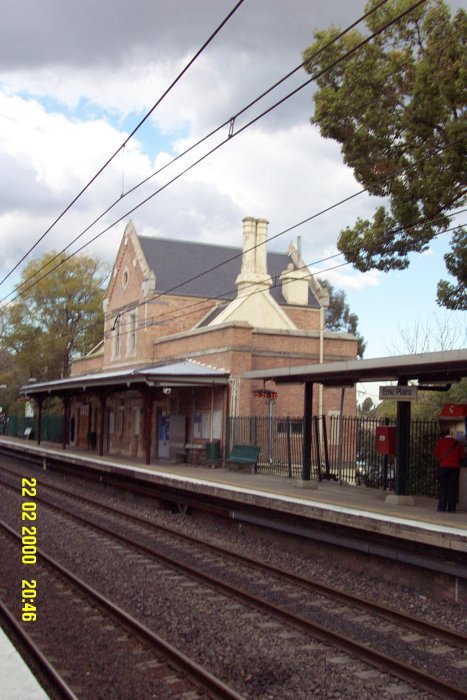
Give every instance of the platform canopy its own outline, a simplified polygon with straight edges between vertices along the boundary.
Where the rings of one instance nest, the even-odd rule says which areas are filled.
[[[319,364],[280,367],[273,369],[265,369],[246,372],[245,378],[271,380],[277,383],[303,383],[307,382],[318,383],[328,386],[352,386],[360,382],[383,381],[398,381],[402,382],[417,381],[420,386],[438,383],[450,384],[467,376],[467,349],[376,358],[330,362]]]
[[[229,375],[226,371],[217,369],[189,360],[156,365],[144,366],[137,368],[92,373],[85,375],[71,376],[65,379],[46,382],[40,382],[29,383],[21,387],[20,394],[28,396],[68,393],[100,388],[106,388],[114,390],[121,388],[136,388],[140,385],[153,386],[203,386],[215,384],[227,384]]]
[[[304,420],[302,477],[304,481],[310,480],[311,466],[311,450],[312,434],[311,430],[313,386],[315,383],[342,388],[342,399],[345,388],[361,382],[384,381],[396,381],[399,386],[407,386],[409,382],[415,381],[420,389],[434,389],[441,384],[445,388],[467,376],[467,349],[367,359],[339,361],[320,364],[281,367],[274,369],[255,370],[244,373],[246,378],[253,379],[271,380],[277,384],[286,383],[304,383]],[[399,497],[407,498],[408,493],[408,476],[410,460],[410,401],[399,399],[397,403],[397,442],[395,494]]]

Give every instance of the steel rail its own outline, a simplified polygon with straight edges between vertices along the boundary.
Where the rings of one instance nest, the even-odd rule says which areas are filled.
[[[274,576],[287,580],[292,583],[324,596],[346,604],[357,605],[363,610],[376,614],[389,621],[404,624],[419,632],[440,638],[449,643],[467,650],[467,635],[461,633],[411,615],[406,614],[389,606],[363,598],[299,575],[277,566],[273,566],[250,557],[223,548],[217,545],[211,544],[192,536],[173,529],[167,526],[158,524],[143,516],[139,516],[50,484],[43,484],[49,489],[58,493],[92,506],[97,506],[114,515],[123,516],[139,524],[146,525],[196,545],[230,558],[238,562],[255,567]],[[0,478],[0,483],[12,487]],[[12,474],[16,473],[1,467]]]
[[[13,636],[21,642],[39,667],[39,674],[43,676],[59,695],[62,700],[79,700],[67,683],[51,664],[39,648],[31,638],[25,631],[23,626],[19,623],[6,605],[0,599],[0,616],[5,620],[7,625],[11,628]]]
[[[216,700],[245,700],[243,697],[212,674],[130,615],[124,610],[111,601],[37,547],[37,555],[45,562],[110,613],[134,633],[157,649],[174,666],[181,671],[208,693]],[[0,518],[0,526],[13,537],[21,541],[21,535]]]
[[[106,535],[118,540],[179,570],[194,578],[226,592],[230,596],[261,610],[283,621],[307,635],[332,645],[384,672],[389,672],[405,682],[416,685],[420,689],[436,693],[439,697],[460,700],[467,698],[467,691],[433,676],[418,668],[413,667],[399,660],[348,637],[286,610],[225,582],[217,577],[207,574],[130,539],[79,515],[71,513],[57,505],[38,498],[50,507],[62,513],[67,517],[77,520],[102,532]]]

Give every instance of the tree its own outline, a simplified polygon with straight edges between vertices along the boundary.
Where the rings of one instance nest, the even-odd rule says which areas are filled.
[[[82,255],[66,260],[65,256],[51,252],[31,262],[23,269],[21,281],[16,288],[17,298],[1,310],[0,347],[13,358],[18,381],[22,383],[32,376],[41,381],[67,377],[69,373],[72,358],[91,350],[103,337],[103,317],[102,304],[104,293],[102,284],[107,273],[101,262],[89,256]]]
[[[360,417],[375,417],[377,414],[377,407],[370,396],[366,396],[361,404],[357,405],[357,415]]]
[[[393,340],[388,351],[392,354],[412,354],[452,350],[465,347],[467,343],[467,320],[463,323],[453,321],[445,311],[443,315],[435,314],[424,320],[420,318],[411,323],[411,325],[403,328],[399,327],[399,340]]]
[[[460,229],[452,237],[453,248],[452,252],[444,256],[447,268],[451,275],[459,280],[458,284],[455,286],[444,280],[438,282],[438,303],[441,305],[453,310],[463,310],[467,309],[467,231]]]
[[[426,320],[419,319],[409,326],[404,328],[399,328],[400,341],[393,342],[392,347],[389,351],[396,354],[411,354],[451,350],[465,347],[467,339],[467,325],[451,321],[447,311],[442,315],[435,315]],[[419,391],[417,401],[412,404],[411,414],[413,418],[426,419],[436,419],[444,405],[450,403],[463,403],[467,395],[467,379],[462,379],[459,383],[455,383],[449,389],[447,385],[439,385],[438,390],[424,391]],[[396,401],[382,401],[378,407],[378,415],[395,417],[397,410]]]
[[[425,251],[433,237],[449,228],[453,212],[465,202],[465,169],[466,99],[465,43],[467,31],[467,14],[460,9],[452,19],[446,4],[441,0],[429,0],[319,77],[312,122],[318,125],[323,136],[341,143],[345,163],[353,169],[356,178],[370,194],[385,199],[385,204],[377,208],[372,221],[359,219],[339,234],[338,247],[361,272],[374,268],[385,271],[408,268],[408,253]],[[453,252],[446,259],[449,272],[457,278],[457,286],[441,281],[438,293],[438,303],[449,308],[467,309],[465,233],[458,230],[453,238]],[[315,53],[339,33],[336,27],[314,33],[314,42],[304,53],[307,71],[312,74],[328,66],[362,41],[364,36],[354,29],[314,58]],[[412,0],[395,0],[374,11],[365,21],[371,34],[413,4]],[[378,0],[369,0],[367,10],[376,6]]]
[[[358,316],[351,312],[346,300],[345,292],[341,290],[336,290],[329,281],[320,279],[320,284],[328,290],[330,298],[330,303],[326,310],[325,317],[325,324],[326,330],[340,332],[344,331],[353,334],[357,339],[357,353],[359,357],[363,357],[366,345],[364,338],[358,331]]]

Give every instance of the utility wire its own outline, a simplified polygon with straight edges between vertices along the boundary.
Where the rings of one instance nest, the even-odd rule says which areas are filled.
[[[292,70],[244,107],[233,116],[211,131],[178,155],[125,192],[122,185],[122,195],[112,203],[47,264],[50,264],[57,259],[84,235],[118,204],[120,204],[123,198],[131,194],[167,168],[229,125],[229,137],[219,145],[224,145],[234,134],[235,121],[253,106],[310,62],[318,56],[383,5],[389,0],[382,0],[373,8],[364,14],[315,53]],[[34,273],[19,285],[19,289],[39,274],[40,270]],[[13,268],[0,284],[8,278],[15,268]],[[165,185],[171,185],[176,178]],[[158,194],[162,189],[153,194]],[[0,301],[5,301],[8,296]],[[186,170],[180,174],[185,174]]]
[[[143,323],[143,328],[147,325],[154,325],[153,321],[165,325],[169,322],[185,317],[188,309],[194,309],[199,306],[198,311],[209,311],[213,312],[216,308],[212,303],[217,301],[226,304],[230,303],[229,295],[234,294],[237,290],[236,288],[227,291],[223,294],[211,299],[194,302],[191,304],[185,305],[182,312],[175,315],[171,312],[147,319]],[[352,264],[350,260],[315,272],[311,272],[310,267],[326,262],[344,254],[342,253],[336,253],[311,263],[307,263],[294,269],[294,271],[308,271],[311,277],[318,277],[329,271]],[[120,318],[122,316],[133,311],[149,302],[155,301],[169,292],[161,292],[150,300],[133,304],[129,304],[124,310],[121,309],[115,316]],[[438,233],[435,237],[457,229],[464,224],[457,224],[457,225]],[[419,221],[409,229],[425,223],[431,223],[437,219]],[[276,276],[273,282],[272,289],[279,287],[279,281]],[[401,228],[388,232],[387,237],[391,236],[396,233],[401,232]],[[457,215],[466,212],[467,207],[454,213]],[[281,284],[286,285],[294,280],[284,280]],[[255,283],[245,286],[245,290],[249,287],[256,287]],[[95,324],[90,324],[85,328],[89,329],[97,325]],[[250,296],[260,292],[260,290],[250,292]],[[113,315],[106,317],[106,321],[111,319]],[[104,336],[109,335],[110,331],[105,331]],[[120,338],[127,333],[120,333]]]
[[[314,272],[310,272],[310,277],[317,277],[329,272],[346,266],[352,264],[349,262],[343,262]],[[184,307],[184,311],[175,315],[169,315],[168,319],[160,323],[160,325],[166,325],[168,321],[172,321],[182,317],[186,316],[186,310],[190,305]],[[303,269],[309,269],[311,265],[315,265],[342,254],[336,254],[315,262],[308,264],[294,270],[299,271]],[[154,317],[153,319],[147,319],[139,326],[139,330],[158,324]],[[139,305],[135,305],[120,313],[116,317],[118,320],[127,313],[132,311]],[[457,229],[459,224],[435,235],[438,236]],[[200,310],[213,311],[217,308],[207,304]],[[115,323],[112,329],[104,332],[104,338],[109,337],[115,328]],[[279,287],[279,282],[276,277],[271,288],[274,289]],[[254,291],[250,292],[249,296],[253,296],[263,291],[258,289]],[[124,331],[119,333],[120,339],[131,332],[129,331]],[[280,285],[285,285],[293,282],[295,280],[284,280]],[[89,324],[86,329],[93,328],[96,324]],[[223,300],[220,296],[211,301]],[[193,305],[201,304],[207,302],[197,302]],[[164,318],[164,315],[158,318]]]
[[[80,198],[92,184],[102,173],[127,144],[135,134],[147,120],[162,101],[178,82],[220,31],[242,4],[246,0],[239,0],[234,7],[196,53],[146,114],[139,122],[129,135],[119,147],[74,198],[30,248],[3,279],[0,281],[0,285],[4,283],[18,267],[46,236]]]
[[[139,203],[129,210],[115,221],[101,231],[53,268],[20,293],[27,291],[42,279],[81,251],[123,220],[127,219],[131,214],[152,199],[162,191],[216,151],[233,137],[239,134],[315,80],[323,74],[333,68],[383,32],[426,1],[427,0],[420,0],[382,26],[332,63],[313,75],[308,80],[246,124],[237,131],[218,144],[204,155]],[[271,240],[285,233],[342,204],[365,192],[366,187],[358,192],[295,225],[289,229],[269,239]],[[401,173],[428,158],[424,157],[400,170]],[[396,176],[397,173],[381,179],[382,182]],[[207,269],[203,274],[207,274],[217,267]],[[435,151],[436,152],[443,150],[447,145]],[[183,284],[192,280],[186,280]],[[16,300],[18,294],[12,301]],[[230,261],[226,260],[223,264]],[[333,39],[329,44],[333,43]]]
[[[24,289],[20,289],[26,282],[21,285],[6,297],[0,301],[0,303],[6,300],[8,297],[17,292],[10,303],[13,302],[73,257],[79,253],[91,243],[106,232],[122,219],[127,217],[122,217],[118,221],[106,228],[85,244],[79,248],[66,258],[61,261]],[[313,220],[354,199],[367,191],[367,187],[362,189],[336,202],[291,226],[288,228],[268,238],[268,242],[274,240]],[[383,184],[427,160],[451,146],[466,139],[467,137],[463,136],[441,147],[436,149],[431,153],[404,167],[392,174],[381,178],[372,184]],[[182,282],[167,290],[165,293],[169,293],[194,280],[217,269],[241,256],[244,252],[240,252],[218,264],[207,269],[203,272],[196,275]],[[256,249],[255,248],[265,243],[253,246],[245,252]],[[143,304],[158,298],[160,295],[141,303]],[[402,228],[397,230],[402,233]]]

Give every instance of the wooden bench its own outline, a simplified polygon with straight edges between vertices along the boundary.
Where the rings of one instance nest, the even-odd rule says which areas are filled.
[[[229,456],[223,461],[227,463],[243,465],[251,465],[252,469],[252,474],[256,474],[256,467],[261,447],[250,445],[234,445]]]

